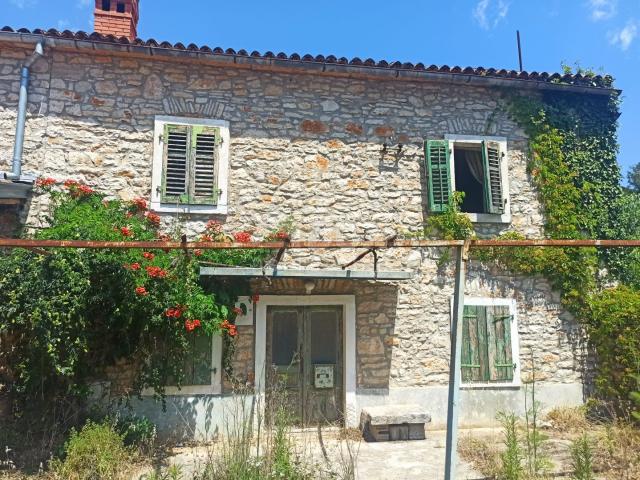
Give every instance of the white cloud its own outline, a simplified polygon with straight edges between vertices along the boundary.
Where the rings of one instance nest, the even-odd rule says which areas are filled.
[[[500,21],[506,18],[509,10],[509,4],[504,0],[479,0],[472,12],[475,19],[482,28],[487,30],[496,27]]]
[[[612,45],[618,46],[621,50],[626,51],[634,40],[638,34],[638,23],[634,19],[630,19],[624,27],[618,30],[609,33],[609,43]]]
[[[590,16],[593,21],[597,21],[609,19],[616,15],[617,11],[617,0],[588,0],[588,7],[590,11]]]
[[[79,8],[86,8],[92,5],[94,1],[90,0],[77,0],[77,5],[75,5]]]

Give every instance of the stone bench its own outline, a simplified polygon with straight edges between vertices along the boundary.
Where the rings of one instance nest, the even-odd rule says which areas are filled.
[[[430,415],[419,405],[408,404],[406,405],[383,405],[363,408],[361,414],[360,428],[366,441],[386,441],[409,440],[421,440],[425,439],[425,425],[431,421]]]

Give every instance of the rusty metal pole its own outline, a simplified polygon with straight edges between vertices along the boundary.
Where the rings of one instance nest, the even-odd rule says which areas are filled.
[[[445,463],[445,480],[456,480],[456,475],[459,401],[461,377],[460,365],[461,361],[461,350],[464,304],[464,293],[466,273],[466,267],[470,243],[466,241],[464,245],[456,248],[456,272],[453,309],[450,339],[451,343],[448,394]]]

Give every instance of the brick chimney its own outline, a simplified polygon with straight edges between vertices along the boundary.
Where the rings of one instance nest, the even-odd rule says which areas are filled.
[[[135,40],[137,36],[137,27],[139,16],[139,0],[95,0],[94,21],[94,31],[106,35],[110,34],[119,38],[125,36],[131,41]]]

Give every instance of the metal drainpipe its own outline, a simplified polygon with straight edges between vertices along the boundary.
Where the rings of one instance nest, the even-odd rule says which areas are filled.
[[[25,61],[21,70],[21,76],[15,139],[11,174],[7,175],[11,180],[20,180],[22,169],[22,156],[24,140],[24,134],[26,119],[26,113],[28,98],[28,90],[30,78],[30,68],[44,53],[44,42],[41,41],[36,44],[33,54]]]

